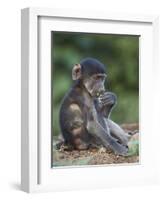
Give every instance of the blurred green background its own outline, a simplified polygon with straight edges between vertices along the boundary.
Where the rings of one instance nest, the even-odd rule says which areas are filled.
[[[139,50],[139,36],[120,35],[100,34],[74,33],[62,32],[52,32],[52,117],[53,125],[52,130],[54,135],[56,136],[60,134],[59,121],[59,112],[61,100],[72,85],[71,72],[74,64],[79,63],[81,59],[88,57],[92,57],[97,59],[104,63],[106,67],[108,76],[105,85],[106,89],[113,92],[117,94],[118,100],[117,105],[114,109],[111,115],[112,120],[120,124],[125,123],[133,123],[138,122],[139,118]]]

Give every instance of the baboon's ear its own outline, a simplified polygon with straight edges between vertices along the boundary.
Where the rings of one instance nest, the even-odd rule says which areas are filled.
[[[72,70],[72,79],[75,80],[82,78],[81,77],[81,65],[79,64],[75,64]]]

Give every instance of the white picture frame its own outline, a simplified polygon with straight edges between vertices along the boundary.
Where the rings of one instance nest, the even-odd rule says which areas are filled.
[[[26,8],[22,10],[22,19],[21,23],[22,31],[22,51],[21,49],[22,57],[21,63],[22,67],[22,86],[21,93],[22,101],[21,152],[21,186],[22,190],[27,192],[48,191],[54,191],[78,189],[89,189],[115,187],[133,185],[155,184],[159,182],[158,164],[159,158],[157,143],[153,143],[153,138],[158,137],[158,130],[154,107],[149,105],[155,104],[158,96],[157,85],[157,78],[158,58],[158,16],[145,16],[86,11],[72,10],[59,10],[43,8]],[[96,167],[89,166],[81,167],[57,168],[55,169],[51,167],[51,133],[50,129],[51,123],[50,112],[51,102],[50,93],[51,87],[50,83],[51,71],[50,54],[51,56],[50,39],[49,35],[52,30],[100,33],[125,34],[141,35],[140,48],[140,120],[141,124],[140,131],[144,133],[141,135],[140,156],[140,163],[137,165],[124,165],[112,166],[112,165]],[[151,90],[154,92],[151,97]],[[156,79],[154,83],[151,80]]]

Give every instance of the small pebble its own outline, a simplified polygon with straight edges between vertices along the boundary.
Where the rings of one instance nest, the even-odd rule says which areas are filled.
[[[99,154],[104,153],[106,152],[106,148],[102,147],[101,147],[98,152]]]

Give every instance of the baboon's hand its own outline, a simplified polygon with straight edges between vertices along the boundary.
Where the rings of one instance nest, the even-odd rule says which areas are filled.
[[[117,98],[115,94],[111,92],[106,92],[102,94],[99,96],[99,101],[102,107],[107,106],[107,105],[112,106],[116,104]]]

